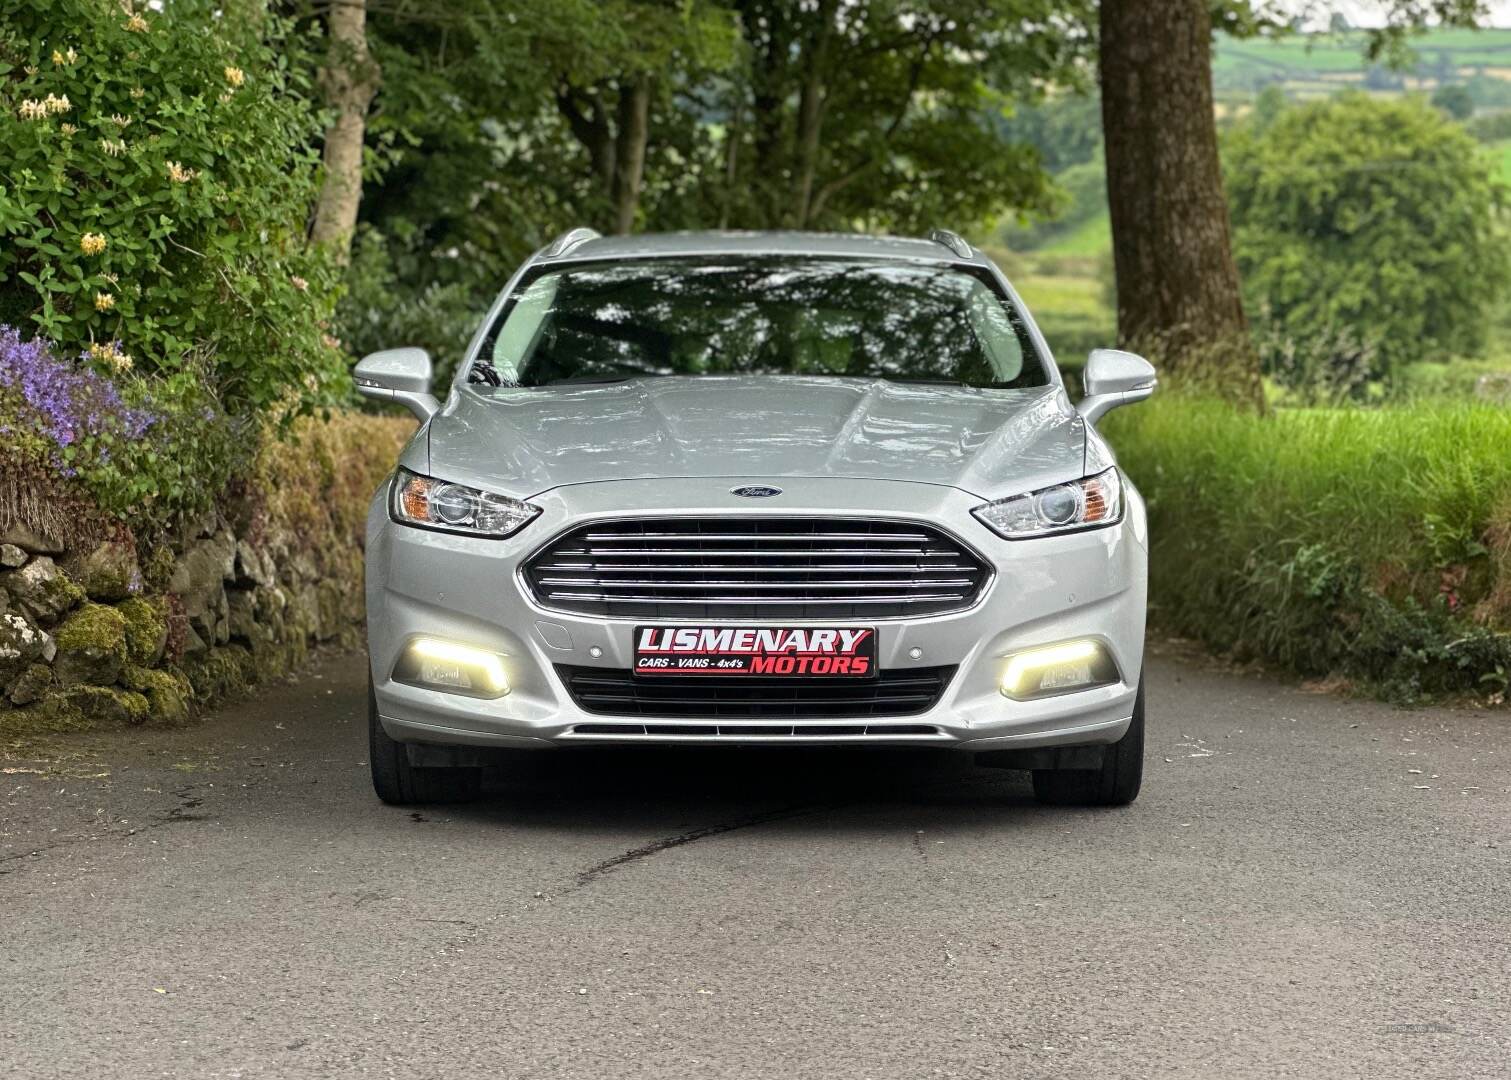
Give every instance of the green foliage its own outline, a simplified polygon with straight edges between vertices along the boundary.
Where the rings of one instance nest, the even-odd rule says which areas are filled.
[[[1367,682],[1388,695],[1406,700],[1439,693],[1501,690],[1511,665],[1511,509],[1511,412],[1487,406],[1443,405],[1385,409],[1281,409],[1264,418],[1217,402],[1168,397],[1115,414],[1105,425],[1122,463],[1147,498],[1151,521],[1151,602],[1156,624],[1241,656],[1262,658],[1309,676],[1332,675]]]
[[[1348,92],[1333,99],[1287,108],[1262,127],[1242,123],[1229,134],[1225,156],[1236,256],[1243,277],[1246,303],[1263,341],[1299,343],[1301,349],[1338,348],[1300,364],[1298,370],[1315,371],[1353,362],[1360,349],[1368,353],[1367,377],[1389,379],[1404,363],[1479,352],[1483,345],[1488,312],[1508,279],[1508,261],[1495,218],[1503,190],[1471,137],[1419,99],[1386,101]],[[1282,379],[1293,377],[1272,349],[1266,359],[1269,371]]]
[[[1441,110],[1454,119],[1462,121],[1471,117],[1475,109],[1475,100],[1466,86],[1455,84],[1445,84],[1437,88],[1431,96],[1431,104]]]
[[[106,0],[0,1],[0,319],[50,338],[66,353],[97,346],[111,365],[169,377],[203,371],[231,412],[248,413],[294,398],[305,404],[330,397],[342,386],[343,357],[321,334],[335,282],[330,269],[304,250],[304,219],[318,180],[317,126],[296,61],[300,47],[270,15],[253,27],[208,0],[178,0],[160,8]]]
[[[345,346],[358,356],[400,344],[426,348],[435,364],[435,385],[446,386],[469,340],[502,281],[478,275],[457,274],[452,280],[414,275],[411,268],[418,259],[413,253],[392,254],[398,244],[368,225],[359,226],[346,279],[346,289],[338,305],[336,319]],[[405,282],[424,282],[407,288]]]
[[[1109,216],[1106,185],[1105,163],[1099,150],[1090,160],[1070,166],[1053,177],[1060,201],[1057,213],[1052,218],[1024,226],[1009,224],[998,230],[998,240],[1015,250],[1036,250],[1052,248],[1068,255],[1067,247],[1074,248],[1079,238],[1097,235],[1099,225],[1105,231]],[[1110,230],[1100,247],[1110,250]],[[1094,250],[1076,253],[1095,254]]]
[[[874,229],[917,234],[944,224],[961,229],[1011,211],[1048,212],[1053,193],[1027,130],[1063,126],[1085,155],[1097,140],[1096,102],[1069,98],[1030,120],[1002,119],[1011,106],[1040,99],[1047,84],[1083,84],[1093,10],[1082,0],[876,0],[863,4],[761,0],[627,0],[535,4],[512,0],[460,0],[441,9],[372,12],[368,28],[385,80],[368,132],[373,166],[361,212],[371,234],[359,247],[338,321],[340,337],[359,349],[411,341],[438,347],[445,364],[503,282],[504,270],[566,228],[584,224],[612,228],[613,146],[625,87],[648,79],[652,98],[635,229],[764,228]],[[800,105],[806,88],[823,104],[806,130]],[[804,130],[817,135],[805,153]]]

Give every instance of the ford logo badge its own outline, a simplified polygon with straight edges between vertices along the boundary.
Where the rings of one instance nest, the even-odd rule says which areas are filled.
[[[774,486],[753,485],[737,487],[730,489],[733,495],[744,498],[768,498],[783,494],[783,489]]]

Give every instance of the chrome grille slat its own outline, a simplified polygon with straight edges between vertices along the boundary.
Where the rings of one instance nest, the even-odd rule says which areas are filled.
[[[939,579],[930,578],[926,580],[832,580],[808,582],[752,582],[735,579],[712,579],[702,582],[665,582],[654,580],[621,580],[610,582],[598,582],[603,588],[624,588],[642,586],[653,586],[663,589],[689,590],[704,589],[717,589],[724,586],[735,586],[747,589],[775,590],[808,589],[817,586],[827,589],[857,586],[871,588],[881,586],[911,588],[934,588],[955,585],[970,585],[972,578]],[[584,585],[594,583],[596,579],[588,578],[582,579],[543,577],[540,583],[551,585]]]
[[[878,619],[946,613],[971,607],[986,585],[991,571],[971,549],[931,524],[847,518],[740,518],[632,519],[579,526],[552,541],[525,563],[521,575],[539,605],[569,612],[628,618]]]
[[[595,715],[699,719],[812,720],[909,716],[926,712],[939,701],[956,670],[954,666],[882,671],[875,679],[823,677],[804,679],[759,676],[673,675],[637,678],[631,670],[560,665],[555,668],[577,706]],[[820,733],[795,724],[792,734]],[[871,728],[870,734],[888,734],[897,729]],[[788,733],[786,728],[775,727],[768,729],[773,736]],[[721,734],[707,727],[697,733]]]
[[[610,556],[621,554],[667,556],[706,555],[729,556],[741,555],[784,556],[821,555],[863,555],[874,554],[897,555],[919,555],[925,557],[955,556],[956,552],[949,550],[932,551],[916,548],[831,548],[815,550],[811,549],[776,549],[757,546],[745,549],[727,550],[696,548],[660,548],[627,546],[623,548],[601,550],[595,548],[564,552],[568,554],[603,555]]]
[[[702,604],[706,605],[727,604],[739,605],[752,604],[772,604],[791,605],[804,602],[787,598],[723,596],[716,600],[705,598],[693,599],[664,598],[647,595],[620,595],[577,593],[553,591],[547,595],[555,599],[569,599],[603,601],[625,601],[666,604]],[[881,603],[921,603],[950,599],[954,594],[926,594],[918,596],[897,596],[829,598],[833,603],[854,604]]]
[[[582,570],[619,573],[652,570],[665,574],[701,574],[711,571],[749,571],[753,565],[709,564],[680,567],[649,564],[630,564],[608,565],[590,562],[544,564],[534,568],[541,572],[572,572]],[[779,574],[835,572],[864,573],[878,573],[918,569],[917,564],[837,564],[816,566],[760,567],[765,572]],[[977,567],[955,564],[931,565],[924,568],[928,573],[975,571]]]
[[[882,537],[862,532],[795,532],[777,533],[773,532],[745,533],[703,533],[683,531],[649,531],[642,533],[602,533],[590,532],[584,535],[584,539],[590,541],[608,540],[677,539],[696,539],[702,541],[749,540],[754,536],[764,540],[778,539],[782,540],[799,539],[848,540],[891,540],[926,541],[931,538],[925,533],[889,533]]]

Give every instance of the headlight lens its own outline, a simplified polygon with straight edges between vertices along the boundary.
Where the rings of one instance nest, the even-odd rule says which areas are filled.
[[[1022,539],[1114,524],[1121,519],[1123,504],[1121,479],[1115,466],[1091,477],[990,503],[975,509],[973,513],[986,525],[1005,538]]]
[[[392,488],[391,511],[395,520],[408,524],[466,534],[501,537],[515,533],[541,512],[540,508],[509,497],[480,491],[469,487],[411,473],[401,469],[396,473]]]

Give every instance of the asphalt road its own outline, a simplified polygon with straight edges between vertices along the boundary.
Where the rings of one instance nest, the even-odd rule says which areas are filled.
[[[967,759],[875,753],[547,754],[501,776],[485,802],[461,808],[390,809],[375,802],[366,780],[361,661],[347,656],[189,730],[69,738],[0,761],[0,1077],[463,1077],[1186,1078],[1511,1078],[1511,717],[1508,712],[1410,711],[1330,697],[1167,660],[1150,671],[1150,774],[1134,807],[1100,811],[1044,809],[1031,802],[1024,774],[976,770]]]

